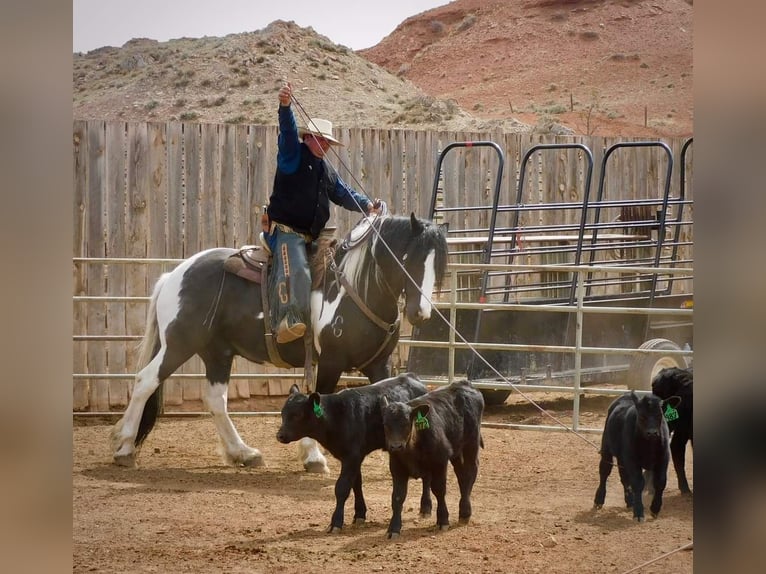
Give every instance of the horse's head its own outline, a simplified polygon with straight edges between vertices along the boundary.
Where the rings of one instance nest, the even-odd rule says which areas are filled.
[[[444,226],[435,224],[429,221],[416,218],[413,212],[409,220],[409,237],[401,260],[409,277],[404,279],[405,311],[408,321],[413,325],[417,325],[430,318],[432,309],[431,300],[435,289],[441,286],[445,274],[447,261],[447,248],[446,233]]]

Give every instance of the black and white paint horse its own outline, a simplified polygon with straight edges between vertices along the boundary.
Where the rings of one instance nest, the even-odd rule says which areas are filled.
[[[233,358],[238,355],[257,363],[270,362],[264,331],[264,315],[260,286],[223,270],[224,261],[237,250],[229,248],[214,248],[192,255],[172,271],[161,276],[154,287],[134,387],[128,407],[111,433],[114,462],[120,465],[133,466],[139,448],[153,427],[159,410],[159,385],[196,353],[204,362],[209,383],[204,400],[213,417],[227,464],[254,466],[263,464],[261,452],[244,443],[227,413],[227,389]],[[311,322],[317,369],[316,392],[333,393],[341,374],[358,368],[372,383],[390,376],[388,360],[399,339],[399,297],[404,292],[406,317],[414,326],[431,317],[431,298],[435,287],[441,283],[446,269],[447,251],[446,233],[441,226],[412,216],[389,216],[362,221],[376,228],[349,248],[338,248],[333,259],[337,271],[328,271],[324,281],[311,292]],[[305,469],[326,472],[326,461],[315,442],[310,439],[298,446]],[[305,341],[301,340],[276,345],[283,360],[296,368],[304,365]],[[392,327],[387,331],[370,318],[370,313]],[[364,312],[348,291],[353,290],[368,311]]]

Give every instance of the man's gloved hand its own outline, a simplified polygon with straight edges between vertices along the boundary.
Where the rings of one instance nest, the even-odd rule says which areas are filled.
[[[381,199],[377,198],[368,204],[368,214],[372,215],[373,214],[385,214],[386,208],[386,204]]]

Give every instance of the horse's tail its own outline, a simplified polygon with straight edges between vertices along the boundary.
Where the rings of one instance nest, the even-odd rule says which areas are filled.
[[[146,367],[152,359],[156,356],[160,349],[159,329],[156,310],[157,302],[162,286],[170,273],[165,273],[157,280],[152,294],[147,314],[145,332],[139,346],[138,371]],[[160,408],[160,392],[162,385],[162,380],[159,385],[148,399],[143,410],[135,441],[136,448],[140,446],[151,431],[156,421]]]

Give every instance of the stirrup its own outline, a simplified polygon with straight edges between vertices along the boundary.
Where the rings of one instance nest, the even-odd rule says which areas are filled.
[[[287,320],[285,317],[280,323],[277,330],[277,335],[276,337],[277,343],[282,344],[288,343],[303,337],[306,331],[306,325],[302,322],[297,322],[289,326]]]

